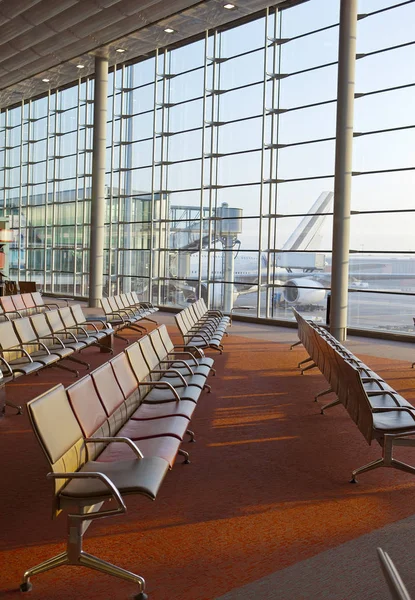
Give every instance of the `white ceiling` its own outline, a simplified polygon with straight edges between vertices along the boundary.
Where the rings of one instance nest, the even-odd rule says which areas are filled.
[[[109,57],[110,66],[152,53],[157,48],[164,47],[259,11],[268,6],[280,4],[294,4],[303,0],[232,0],[236,7],[230,11],[223,8],[226,0],[18,0],[0,0],[0,109],[43,93],[48,89],[62,86],[94,72],[94,56],[100,52]],[[175,30],[172,35],[163,30],[168,26]],[[77,68],[78,63],[85,65],[82,70]],[[124,53],[116,52],[117,48],[125,49]],[[50,79],[45,83],[41,79]]]

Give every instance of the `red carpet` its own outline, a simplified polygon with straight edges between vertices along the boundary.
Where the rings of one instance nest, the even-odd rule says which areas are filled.
[[[349,484],[351,470],[381,455],[378,445],[369,448],[341,405],[321,416],[313,395],[327,386],[322,376],[315,370],[300,376],[295,364],[305,356],[304,350],[297,348],[290,352],[287,345],[231,336],[225,340],[225,353],[221,356],[215,353],[217,377],[210,379],[212,393],[201,396],[192,424],[198,443],[183,446],[191,453],[191,465],[176,464],[168,475],[154,504],[142,497],[127,497],[128,515],[93,524],[85,536],[85,550],[142,575],[151,600],[211,600],[234,588],[392,522],[413,514],[414,477],[389,469],[381,469],[361,476],[359,485]],[[24,570],[62,550],[66,520],[50,521],[51,491],[45,477],[47,466],[25,416],[14,416],[8,408],[7,415],[0,422],[1,480],[1,559],[0,592],[3,598],[21,597],[18,588]],[[33,590],[27,598],[42,599],[116,600],[130,597],[135,592],[134,585],[83,568],[63,567],[32,578]],[[370,357],[361,357],[410,400],[415,401],[415,374],[408,363]],[[12,398],[24,402],[60,380],[69,385],[75,379],[59,370],[50,370],[15,383]],[[95,366],[109,358],[93,348],[86,352]],[[402,448],[400,453],[414,463],[413,451]],[[117,343],[116,352],[125,346]]]

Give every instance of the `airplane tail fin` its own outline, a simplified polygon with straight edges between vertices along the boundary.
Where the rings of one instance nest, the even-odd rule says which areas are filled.
[[[288,251],[309,250],[317,250],[322,238],[320,231],[328,213],[331,208],[334,194],[331,192],[322,192],[318,198],[293,232],[283,246],[282,250]]]

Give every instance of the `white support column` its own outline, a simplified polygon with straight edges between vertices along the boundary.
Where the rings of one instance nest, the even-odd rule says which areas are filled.
[[[94,117],[93,150],[92,177],[91,218],[90,251],[89,296],[89,307],[99,307],[102,296],[103,282],[103,270],[105,207],[105,169],[106,139],[108,70],[108,59],[100,56],[95,56]]]
[[[332,251],[333,250],[331,285],[332,294],[331,300],[330,331],[340,341],[345,341],[347,333],[348,286],[349,270],[350,214],[352,171],[353,126],[356,48],[357,0],[341,0],[340,15],[338,78],[335,174],[334,197],[333,239]]]

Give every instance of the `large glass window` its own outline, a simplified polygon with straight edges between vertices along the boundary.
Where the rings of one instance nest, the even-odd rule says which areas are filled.
[[[104,294],[135,290],[159,304],[182,306],[200,296],[219,308],[267,318],[292,320],[292,305],[318,320],[323,320],[330,286],[335,151],[339,0],[311,0],[286,9],[271,8],[244,23],[209,32],[189,44],[157,51],[152,57],[111,69],[109,74],[106,172],[106,209]],[[350,326],[412,330],[411,304],[415,290],[415,269],[413,237],[415,166],[415,74],[414,1],[360,0],[357,45],[349,297]],[[46,291],[88,296],[94,80],[88,79],[0,113],[0,200],[16,234],[10,249],[10,277],[36,279]]]

